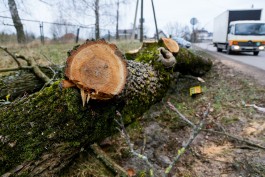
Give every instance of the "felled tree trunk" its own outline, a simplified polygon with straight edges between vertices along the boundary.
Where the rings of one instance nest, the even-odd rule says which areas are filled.
[[[82,89],[91,95],[102,94],[100,89],[96,90],[92,85],[86,86],[77,78],[72,78],[68,76],[69,81],[73,82],[78,87],[68,88],[61,88],[61,84],[58,81],[51,86],[26,98],[16,101],[9,105],[0,108],[0,167],[0,174],[13,175],[46,176],[53,176],[59,173],[74,157],[82,148],[96,141],[98,141],[111,135],[115,132],[117,126],[114,120],[116,117],[116,110],[122,113],[125,124],[129,124],[144,113],[152,105],[160,100],[166,93],[170,80],[170,70],[164,69],[162,63],[160,69],[155,68],[151,65],[133,61],[125,61],[116,48],[112,46],[113,50],[108,49],[105,55],[112,55],[118,58],[124,62],[126,69],[126,81],[121,92],[104,100],[97,96],[93,97],[83,107],[80,92]],[[89,73],[97,77],[98,65],[95,70],[91,70],[84,71],[89,79]],[[90,52],[91,56],[98,56],[95,51],[91,51],[89,45],[81,50],[85,52]],[[96,48],[101,48],[106,49],[107,45],[103,41],[104,45],[98,42]],[[80,52],[73,52],[72,56],[79,57],[83,55],[80,49]],[[111,66],[106,61],[102,66],[106,68]],[[88,63],[94,59],[91,57]],[[102,64],[99,59],[97,63]]]
[[[150,108],[150,106],[161,100],[166,93],[171,80],[171,75],[176,62],[173,54],[164,48],[157,50],[158,44],[151,44],[153,50],[150,50],[149,55],[144,55],[149,52],[142,53],[134,60],[124,60],[123,56],[118,50],[115,45],[109,44],[103,41],[89,41],[72,51],[67,61],[67,65],[65,70],[66,80],[56,82],[51,86],[26,98],[18,100],[9,105],[0,108],[0,174],[10,175],[41,176],[55,176],[85,147],[94,142],[99,141],[113,134],[116,130],[117,125],[114,120],[116,117],[116,111],[120,112],[123,118],[125,124],[130,124],[137,118]]]
[[[184,48],[179,48],[174,46],[174,41],[171,39],[163,38],[157,43],[152,41],[143,43],[142,47],[140,49],[128,52],[125,54],[127,59],[130,60],[134,60],[149,63],[149,62],[153,62],[159,58],[159,53],[158,48],[163,47],[169,50],[174,56],[176,60],[176,65],[175,63],[174,70],[175,72],[179,72],[186,75],[187,74],[195,76],[201,76],[203,75],[210,70],[212,66],[212,62],[209,58],[205,58],[201,56],[196,54],[189,50]]]
[[[129,52],[125,54],[128,60],[134,60],[148,63],[150,59],[152,63],[153,62],[159,59],[159,54],[158,47],[164,47],[170,51],[174,56],[177,62],[174,67],[174,70],[183,74],[188,74],[196,76],[200,76],[204,74],[209,71],[212,65],[212,61],[195,54],[188,50],[183,48],[180,48],[172,43],[172,40],[164,39],[158,43],[154,42],[146,42],[142,45],[141,49]],[[5,99],[6,95],[10,94],[11,101],[19,96],[23,96],[25,94],[30,94],[40,90],[43,86],[45,84],[42,80],[35,76],[33,72],[26,70],[20,70],[22,71],[17,71],[13,73],[8,76],[1,77],[0,84],[0,99]],[[51,78],[53,76],[53,72],[47,68],[41,68],[44,73]],[[63,68],[53,67],[53,69],[57,74],[57,79],[60,78]]]
[[[5,99],[6,95],[10,95],[10,100],[14,100],[15,98],[20,97],[26,94],[30,94],[39,91],[44,86],[45,82],[38,77],[30,70],[19,70],[13,72],[8,75],[2,76],[0,80],[0,99]],[[44,67],[40,67],[40,68],[44,74],[45,73],[49,78],[56,77],[53,79],[57,79],[62,77],[62,68],[61,68],[57,66],[51,66],[50,68]]]

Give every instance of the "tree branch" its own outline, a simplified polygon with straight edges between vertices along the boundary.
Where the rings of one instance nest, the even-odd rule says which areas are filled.
[[[180,118],[186,122],[193,127],[193,131],[188,141],[182,148],[178,150],[178,154],[175,157],[173,161],[166,169],[165,173],[165,177],[167,177],[172,169],[173,167],[183,154],[185,153],[186,149],[188,149],[190,145],[196,137],[201,131],[203,126],[204,126],[205,120],[206,117],[208,116],[210,107],[210,103],[209,103],[207,108],[202,117],[202,121],[196,126],[191,122],[184,116],[168,101],[167,104],[168,102],[169,107],[180,115]]]
[[[4,51],[13,58],[16,63],[17,63],[19,69],[20,67],[21,69],[21,64],[17,59],[17,57],[10,52],[9,52],[7,48],[0,46],[0,50],[1,49]]]
[[[0,69],[0,72],[17,71],[23,69],[27,69],[32,70],[35,75],[39,78],[45,82],[45,86],[50,84],[52,83],[52,79],[49,78],[46,74],[42,72],[34,59],[35,58],[26,58],[25,56],[21,55],[15,55],[8,51],[8,49],[0,46],[0,48],[13,58],[18,65],[18,67],[16,68],[8,68]],[[22,66],[21,64],[18,60],[18,58],[25,60],[27,62],[28,66]]]
[[[147,157],[141,154],[134,151],[133,146],[133,145],[130,140],[130,137],[127,132],[125,128],[122,116],[120,113],[120,112],[117,111],[117,115],[120,117],[120,121],[119,121],[115,119],[116,123],[120,126],[121,130],[120,128],[119,130],[124,137],[129,148],[131,153],[135,156],[141,159],[146,162],[146,164],[150,167],[150,171],[149,172],[151,177],[155,176],[154,175],[154,168],[152,164],[150,162]]]
[[[239,141],[243,142],[251,146],[259,148],[265,150],[265,147],[256,143],[252,142],[248,140],[246,140],[240,137],[236,137],[236,136],[223,132],[213,130],[207,129],[203,129],[203,131],[204,131],[217,134],[223,135],[236,140]]]
[[[98,146],[99,145],[95,143],[90,146],[91,148],[97,156],[99,158],[104,162],[106,166],[107,166],[111,169],[117,174],[120,176],[127,176],[127,174],[125,170],[120,166],[114,162],[111,158],[109,158],[105,152]]]

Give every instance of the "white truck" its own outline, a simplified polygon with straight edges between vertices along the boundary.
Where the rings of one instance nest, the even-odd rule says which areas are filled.
[[[217,46],[217,52],[221,52],[226,49],[228,55],[234,52],[253,52],[254,55],[258,55],[260,51],[264,51],[265,45],[265,21],[261,21],[262,9],[251,9],[247,10],[228,10],[217,16],[214,20],[213,39],[213,43],[216,48]]]

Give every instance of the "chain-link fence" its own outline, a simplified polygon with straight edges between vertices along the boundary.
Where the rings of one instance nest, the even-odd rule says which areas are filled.
[[[77,25],[69,23],[59,23],[53,22],[41,21],[30,19],[21,19],[26,38],[26,44],[35,43],[47,44],[52,43],[77,43],[84,40],[89,39],[95,39],[95,29],[94,25]],[[0,16],[0,44],[12,44],[17,43],[17,39],[15,27],[11,18],[4,16]],[[115,39],[115,29],[104,29],[100,28],[100,38],[103,38],[107,40],[111,40]],[[126,38],[130,39],[127,34]]]

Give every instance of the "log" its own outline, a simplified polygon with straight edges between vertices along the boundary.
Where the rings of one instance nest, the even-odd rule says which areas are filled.
[[[169,50],[175,57],[177,61],[174,68],[174,71],[196,76],[200,76],[204,74],[209,71],[212,65],[211,60],[204,58],[193,53],[189,50],[181,48],[179,48],[175,41],[163,37],[159,43],[153,42],[144,42],[141,48],[134,51],[130,51],[126,53],[126,59],[130,60],[134,60],[148,63],[147,57],[148,58],[155,61],[154,58],[157,59],[159,58],[159,53],[158,48],[163,47]],[[18,97],[23,96],[26,92],[26,94],[30,94],[40,90],[45,83],[28,70],[20,70],[22,71],[17,71],[7,76],[1,77],[0,82],[0,100],[5,99],[6,95],[10,94],[10,100],[13,100]],[[53,69],[57,74],[57,77],[54,79],[59,79],[64,68],[54,66]],[[51,78],[53,74],[52,71],[46,68],[41,67],[43,72]],[[78,45],[74,48],[79,47]]]
[[[213,63],[212,62],[209,58],[205,58],[199,55],[194,53],[190,50],[184,48],[180,48],[176,47],[174,43],[176,42],[171,39],[163,38],[157,43],[152,41],[150,41],[144,42],[142,46],[139,49],[127,52],[125,55],[128,60],[134,60],[143,62],[147,63],[155,61],[154,58],[159,58],[159,53],[157,50],[158,48],[163,47],[172,52],[173,55],[175,56],[176,62],[174,69],[175,72],[179,72],[185,75],[201,76],[208,72],[211,68]]]
[[[164,48],[158,50],[160,46],[156,43],[144,44],[148,48],[152,45],[152,49],[147,56],[147,51],[142,53],[134,60],[125,60],[124,56],[119,52],[116,46],[108,44],[104,41],[88,41],[71,52],[67,61],[66,80],[56,82],[49,87],[31,95],[15,101],[11,104],[0,107],[0,175],[27,176],[57,176],[72,161],[82,148],[86,148],[91,144],[99,141],[115,133],[117,125],[114,120],[117,116],[115,111],[119,111],[123,115],[124,123],[127,125],[133,122],[153,105],[161,100],[168,90],[175,62],[173,60],[173,54]],[[119,73],[117,76],[124,75],[115,79],[116,86],[114,90],[103,89],[106,85],[114,76],[110,71]],[[90,101],[83,106],[82,92],[92,95]],[[91,78],[98,82],[95,87],[92,82],[85,83]],[[97,77],[98,70],[105,77]],[[82,73],[74,73],[77,71],[69,71],[75,68]],[[109,69],[109,67],[115,67],[118,63],[118,65],[122,67]],[[70,62],[78,62],[72,66]],[[64,83],[73,83],[65,86]],[[90,67],[91,61],[94,67]],[[125,84],[122,82],[126,77]],[[87,67],[89,72],[85,71]],[[107,56],[107,60],[103,56]],[[97,61],[95,64],[93,60]]]
[[[23,96],[26,94],[31,94],[38,91],[44,86],[45,82],[38,77],[30,70],[19,70],[12,72],[7,75],[2,76],[0,80],[0,100],[5,99],[6,95],[10,94],[10,100],[14,100],[15,98]],[[40,67],[40,68],[48,77],[52,78],[54,74],[53,71],[54,71],[56,75],[55,75],[54,79],[57,80],[63,76],[62,72],[62,68],[58,66],[50,66],[50,68],[46,67]]]
[[[166,92],[170,83],[172,69],[165,69],[160,62],[155,61],[151,64],[134,61],[126,61],[120,53],[115,50],[106,50],[105,42],[101,41],[102,45],[95,41],[96,47],[88,41],[91,45],[84,45],[89,46],[85,51],[92,50],[96,53],[96,48],[101,48],[100,53],[105,52],[105,56],[114,55],[116,59],[124,62],[126,67],[127,76],[125,85],[121,92],[108,99],[91,99],[83,108],[80,93],[80,88],[84,89],[83,83],[81,86],[75,83],[76,87],[66,88],[61,88],[61,82],[59,81],[41,91],[22,99],[16,101],[9,105],[6,105],[0,108],[0,167],[0,174],[19,176],[19,175],[30,176],[54,176],[58,175],[60,171],[66,167],[80,150],[90,144],[101,140],[115,133],[117,125],[114,120],[116,117],[116,111],[118,111],[123,115],[124,123],[128,125],[140,116],[154,104],[162,99]],[[76,79],[70,78],[68,81],[73,81]],[[83,51],[78,48],[77,53]],[[96,69],[91,72],[96,72]]]

